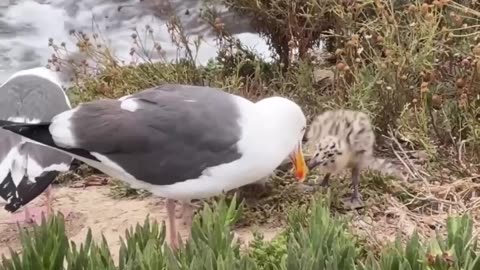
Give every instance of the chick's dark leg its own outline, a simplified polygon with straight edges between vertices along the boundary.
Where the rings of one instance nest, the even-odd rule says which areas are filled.
[[[352,183],[353,191],[352,195],[350,199],[350,203],[351,203],[353,208],[357,208],[363,206],[362,197],[359,190],[360,174],[360,167],[356,166],[352,168]]]
[[[331,175],[330,173],[327,173],[324,177],[323,181],[320,184],[320,186],[324,187],[328,187],[329,185],[329,179]]]
[[[353,192],[350,198],[344,198],[342,199],[343,203],[346,208],[354,209],[361,208],[363,207],[363,203],[359,189],[360,172],[360,168],[358,166],[354,166],[356,167],[353,167],[351,173],[352,171],[351,180],[352,184]]]

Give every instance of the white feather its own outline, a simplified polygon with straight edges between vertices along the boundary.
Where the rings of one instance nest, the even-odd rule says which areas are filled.
[[[135,98],[130,98],[123,100],[120,105],[121,109],[126,110],[131,112],[135,112],[139,107],[139,104]]]
[[[68,148],[72,148],[77,147],[76,140],[72,131],[72,124],[71,119],[73,115],[78,109],[79,107],[75,108],[58,114],[52,118],[52,122],[49,127],[49,131],[52,135],[53,139],[57,145],[63,147]]]

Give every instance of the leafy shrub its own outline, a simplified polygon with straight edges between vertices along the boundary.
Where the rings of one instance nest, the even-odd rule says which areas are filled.
[[[385,249],[381,255],[380,260],[376,260],[373,256],[369,256],[365,264],[361,263],[359,269],[366,270],[412,269],[424,270],[431,269],[441,270],[460,269],[480,269],[480,258],[478,255],[477,237],[473,237],[472,224],[472,219],[467,215],[460,217],[449,217],[447,220],[447,238],[445,239],[439,235],[426,245],[420,242],[418,234],[414,233],[404,248],[398,240],[391,246]]]
[[[354,238],[346,232],[345,223],[331,217],[325,202],[321,200],[321,203],[314,203],[309,215],[307,216],[306,206],[302,206],[299,210],[291,214],[289,222],[290,230],[288,245],[288,253],[286,263],[287,269],[303,269],[307,270],[322,269],[354,269],[354,261],[357,256]]]
[[[250,0],[222,0],[229,8],[249,17],[259,33],[265,36],[277,53],[280,65],[288,66],[292,50],[296,48],[301,52],[299,58],[303,66],[310,65],[308,71],[295,65],[283,69],[286,74],[287,81],[280,80],[284,87],[269,86],[277,93],[284,93],[282,87],[291,95],[295,95],[310,114],[327,107],[326,101],[333,100],[336,106],[352,108],[367,111],[372,115],[375,125],[381,133],[387,134],[390,128],[397,129],[412,146],[425,149],[431,154],[437,154],[435,149],[438,144],[454,146],[457,155],[478,159],[480,151],[479,129],[479,110],[480,68],[479,64],[480,42],[477,31],[480,24],[480,16],[477,4],[449,0],[423,1],[418,0],[404,1],[321,1],[315,0],[299,2],[271,0],[254,1]],[[333,45],[336,59],[334,90],[330,98],[319,98],[320,92],[314,87],[315,81],[306,74],[312,74],[318,68],[306,52],[327,37]],[[297,80],[295,75],[301,75],[303,79]],[[477,170],[464,163],[470,170]],[[291,83],[297,87],[287,87]]]
[[[284,263],[287,257],[287,253],[288,239],[286,233],[282,233],[270,241],[263,241],[263,235],[259,233],[254,233],[254,239],[250,242],[249,247],[249,252],[250,256],[254,259],[257,266],[260,269],[268,270],[275,269],[279,262]]]
[[[24,231],[19,227],[21,233],[20,237],[23,249],[21,254],[17,253],[10,249],[11,255],[11,259],[8,260],[2,255],[2,269],[61,269],[65,257],[68,251],[68,239],[65,233],[65,225],[62,217],[55,217],[55,216],[47,221],[42,217],[42,225],[38,227],[34,227],[32,232],[26,230]]]
[[[479,59],[480,48],[477,30],[479,26],[480,16],[478,12],[448,0],[441,0],[428,3],[421,1],[360,1],[349,7],[336,9],[336,14],[339,25],[336,42],[336,54],[337,58],[336,71],[337,100],[346,106],[369,111],[374,117],[375,123],[381,132],[386,133],[391,128],[399,127],[401,132],[418,147],[427,148],[434,142],[459,144],[464,143],[471,147],[470,156],[475,156],[479,147],[478,132],[480,73]]]
[[[319,45],[321,40],[321,34],[334,28],[334,18],[331,12],[337,3],[336,1],[326,0],[291,1],[285,0],[263,0],[259,1],[245,0],[224,0],[223,2],[232,10],[252,18],[252,24],[261,35],[267,38],[268,43],[277,54],[279,62],[283,65],[285,71],[289,67],[292,58],[295,59],[294,50],[298,50],[298,58],[304,60],[308,59],[308,54],[309,50]]]
[[[310,208],[303,206],[289,212],[289,227],[271,242],[263,241],[258,234],[249,248],[250,252],[242,252],[238,241],[234,241],[231,227],[240,216],[242,207],[233,200],[229,203],[224,198],[211,208],[207,204],[195,219],[192,226],[191,239],[177,251],[172,251],[165,242],[165,226],[146,218],[144,223],[126,231],[121,243],[118,262],[114,263],[106,241],[103,237],[100,245],[96,244],[89,229],[85,240],[79,247],[73,242],[69,242],[65,232],[63,217],[59,214],[43,221],[33,232],[21,231],[22,253],[11,250],[10,258],[3,257],[0,269],[37,269],[188,269],[262,269],[281,270],[340,269],[387,270],[392,269],[444,270],[459,269],[478,269],[480,262],[476,237],[473,237],[473,221],[468,215],[447,218],[447,238],[439,236],[423,244],[415,232],[404,247],[399,240],[382,251],[378,258],[371,253],[365,258],[359,254],[357,244],[341,219],[331,217],[328,200],[320,199],[313,201]]]

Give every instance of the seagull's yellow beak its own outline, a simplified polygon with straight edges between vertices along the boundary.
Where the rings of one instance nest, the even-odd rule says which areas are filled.
[[[299,182],[303,182],[305,179],[308,172],[308,167],[306,166],[306,162],[305,162],[302,150],[302,144],[300,141],[295,148],[294,152],[290,154],[290,158],[293,164],[295,172],[296,177]]]

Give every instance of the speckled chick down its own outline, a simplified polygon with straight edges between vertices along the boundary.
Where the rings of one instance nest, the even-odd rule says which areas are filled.
[[[338,173],[346,169],[352,169],[352,183],[354,191],[351,200],[360,200],[360,195],[358,191],[358,184],[360,171],[364,169],[372,169],[384,174],[391,175],[404,179],[405,177],[400,170],[391,163],[386,160],[374,156],[373,152],[375,141],[375,136],[371,122],[367,114],[360,111],[348,110],[329,110],[317,116],[312,122],[306,135],[307,145],[314,146],[314,151],[309,161],[309,169],[318,168],[319,172],[326,173],[325,177],[321,185],[328,185],[330,175]]]

